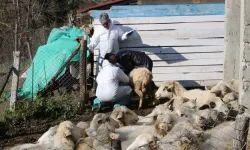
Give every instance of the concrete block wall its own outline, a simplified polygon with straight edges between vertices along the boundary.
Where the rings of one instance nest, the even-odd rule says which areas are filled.
[[[248,108],[250,108],[250,1],[248,0],[241,0],[241,6],[240,31],[240,65],[239,70],[240,68],[239,77],[239,83],[240,83],[239,87],[240,93],[239,97],[240,103]]]
[[[238,79],[239,77],[239,57],[240,51],[239,53],[240,47],[240,0],[226,0],[225,5],[225,38],[224,36],[225,44],[225,52],[224,71],[224,79],[225,81],[229,81],[232,79]]]

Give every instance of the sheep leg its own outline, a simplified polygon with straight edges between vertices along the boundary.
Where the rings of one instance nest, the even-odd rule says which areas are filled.
[[[138,95],[140,98],[138,109],[138,110],[142,107],[142,103],[144,96],[144,95],[140,89],[135,89],[135,91]]]
[[[147,93],[151,102],[153,99],[153,94],[154,96],[153,91],[153,83],[152,81],[149,85],[148,83],[148,88]]]

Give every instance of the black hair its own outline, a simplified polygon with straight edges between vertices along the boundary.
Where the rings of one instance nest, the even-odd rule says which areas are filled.
[[[112,55],[115,55],[111,53],[107,53],[104,58],[105,59],[109,60]]]

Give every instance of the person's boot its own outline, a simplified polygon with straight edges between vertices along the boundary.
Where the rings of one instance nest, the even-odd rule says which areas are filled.
[[[93,101],[92,107],[92,111],[96,111],[99,112],[102,108],[102,102],[96,97]]]

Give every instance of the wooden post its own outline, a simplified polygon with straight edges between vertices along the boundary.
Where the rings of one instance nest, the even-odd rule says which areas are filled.
[[[233,150],[246,150],[247,140],[249,125],[249,119],[248,115],[244,114],[240,114],[236,116],[235,126],[236,136],[233,140]]]
[[[80,70],[80,97],[82,98],[81,103],[82,107],[87,101],[87,85],[86,87],[87,83],[86,81],[87,79],[86,74],[86,70],[87,62],[86,64],[87,60],[86,58],[87,52],[87,38],[86,33],[81,41],[80,39],[81,46],[80,51],[80,66],[79,64]]]
[[[30,61],[31,63],[33,59],[30,45],[30,42],[27,36],[26,42],[28,54],[29,54]]]
[[[17,97],[17,92],[19,77],[19,70],[20,62],[19,64],[20,52],[18,51],[14,51],[13,54],[14,59],[13,68],[12,84],[11,91],[10,106],[11,111],[12,110],[16,109],[15,108],[15,104]]]

